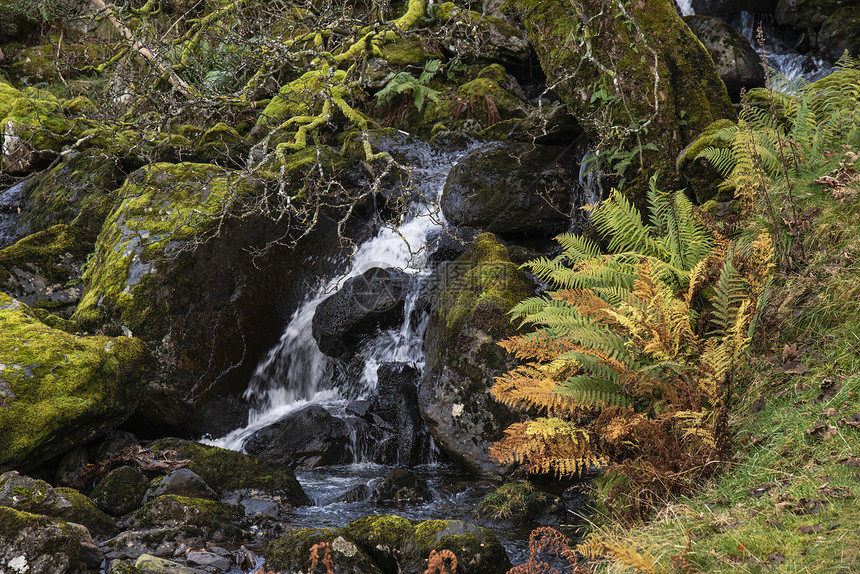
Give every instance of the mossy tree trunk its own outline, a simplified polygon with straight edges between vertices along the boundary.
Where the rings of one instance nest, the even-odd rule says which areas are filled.
[[[708,53],[679,16],[672,0],[508,0],[507,10],[519,17],[536,51],[550,88],[565,102],[597,147],[610,171],[623,172],[626,194],[639,204],[643,203],[649,176],[659,171],[661,187],[670,188],[679,182],[675,161],[680,151],[712,121],[736,116],[726,90]]]

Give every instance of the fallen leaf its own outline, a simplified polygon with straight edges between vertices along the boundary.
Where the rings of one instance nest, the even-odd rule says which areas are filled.
[[[841,499],[846,499],[851,498],[850,491],[848,487],[823,487],[818,489],[819,493],[832,498]]]
[[[836,416],[837,412],[835,408],[831,407],[822,411],[822,415],[826,417],[831,417]]]
[[[813,515],[819,513],[827,502],[825,499],[817,498],[809,499],[801,498],[798,502],[794,509],[796,514],[808,514]]]
[[[776,487],[777,487],[777,483],[769,482],[763,484],[759,486],[752,486],[748,487],[748,492],[755,498],[760,498],[768,491]]]
[[[820,387],[822,392],[816,399],[816,402],[822,402],[831,400],[839,391],[843,385],[830,378],[826,378],[821,381]]]
[[[807,534],[820,532],[824,530],[824,527],[820,525],[812,525],[808,526],[798,527],[798,532],[802,534]]]
[[[846,466],[851,467],[860,467],[860,457],[856,456],[850,456],[840,462]]]
[[[827,440],[837,433],[836,427],[828,423],[822,423],[822,424],[806,429],[807,435],[816,440],[826,441]]]
[[[779,554],[769,554],[768,559],[771,563],[775,565],[779,565],[780,564],[786,560],[784,556]]]

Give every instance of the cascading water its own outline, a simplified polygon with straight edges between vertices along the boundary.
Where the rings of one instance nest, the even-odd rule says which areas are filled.
[[[414,313],[420,291],[420,275],[428,273],[423,268],[428,255],[426,247],[429,237],[443,229],[444,221],[436,204],[449,171],[467,150],[444,151],[412,138],[392,145],[389,151],[406,157],[406,162],[413,167],[412,179],[416,188],[415,199],[398,227],[385,226],[372,238],[359,246],[351,257],[348,269],[325,283],[304,301],[294,313],[279,342],[258,366],[244,396],[253,406],[247,426],[210,443],[236,450],[242,450],[244,442],[258,430],[272,424],[310,403],[320,404],[334,414],[341,414],[349,399],[366,398],[375,391],[377,380],[376,369],[382,362],[397,361],[423,368],[422,341],[428,318],[425,313]],[[374,267],[399,268],[413,275],[406,299],[403,323],[399,328],[380,333],[375,339],[366,343],[362,350],[363,372],[357,387],[349,393],[333,386],[332,360],[320,351],[311,333],[312,320],[318,306],[347,280]]]

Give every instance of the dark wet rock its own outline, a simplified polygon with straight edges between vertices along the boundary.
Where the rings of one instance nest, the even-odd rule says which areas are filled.
[[[188,468],[181,468],[171,472],[165,476],[154,479],[150,484],[144,496],[143,501],[145,503],[154,498],[166,494],[195,498],[218,499],[218,494],[206,484],[200,476]]]
[[[155,556],[144,554],[139,557],[135,562],[134,566],[139,573],[144,574],[209,574],[209,571],[202,569],[181,564],[175,561],[169,560]]]
[[[522,65],[528,60],[531,54],[529,42],[524,32],[505,20],[493,15],[468,10],[458,6],[450,1],[439,5],[436,11],[436,17],[453,31],[446,49],[468,60],[494,61],[511,66]]]
[[[384,363],[377,368],[377,392],[375,412],[394,427],[396,435],[396,464],[408,466],[418,464],[426,459],[430,448],[429,437],[426,432],[424,423],[419,412],[417,390],[421,374],[415,367],[404,363]]]
[[[765,82],[764,71],[758,54],[743,36],[723,20],[717,17],[696,15],[683,18],[686,23],[707,49],[713,60],[730,96],[737,101],[741,89],[748,89],[763,86]]]
[[[127,431],[113,430],[105,435],[101,440],[90,445],[92,459],[98,461],[105,461],[121,453],[126,447],[135,446],[140,443],[134,434]]]
[[[54,483],[58,485],[71,487],[79,490],[86,488],[86,480],[84,476],[84,471],[87,465],[90,461],[87,449],[82,446],[78,446],[63,455],[58,464],[56,472],[54,476]]]
[[[141,341],[127,337],[110,338],[102,336],[78,337],[47,325],[26,305],[0,292],[0,364],[4,365],[0,380],[0,424],[4,439],[0,444],[0,471],[13,467],[25,472],[80,445],[87,443],[125,421],[139,403],[141,392],[151,365],[151,356]]]
[[[757,13],[773,13],[777,6],[779,0],[692,0],[691,5],[696,15],[725,16],[742,11]]]
[[[312,324],[313,335],[323,353],[333,357],[346,357],[356,350],[362,341],[379,329],[395,325],[402,321],[406,286],[409,277],[404,271],[374,267],[366,271],[362,275],[347,280],[339,290],[320,303],[316,310]]]
[[[349,490],[344,494],[336,499],[336,502],[351,503],[365,501],[371,496],[371,489],[366,485],[357,485]]]
[[[382,482],[375,487],[371,499],[377,502],[414,503],[427,501],[433,499],[433,494],[425,480],[419,477],[412,471],[398,467],[391,470]]]
[[[100,552],[85,527],[78,524],[55,521],[48,517],[19,511],[6,507],[0,507],[0,563],[12,572],[20,573],[85,574],[91,569],[98,569],[102,559]]]
[[[131,530],[124,531],[100,545],[107,560],[122,560],[135,559],[145,554],[162,557],[173,557],[175,553],[183,548],[200,547],[206,543],[209,533],[203,529],[193,526],[181,526],[177,527],[165,527]]]
[[[496,342],[516,333],[507,313],[513,306],[534,293],[534,286],[519,267],[511,262],[506,248],[490,233],[478,237],[466,253],[448,266],[455,266],[441,278],[441,288],[427,328],[424,347],[428,364],[418,392],[419,408],[436,443],[455,460],[465,465],[470,471],[483,476],[499,476],[511,468],[490,459],[487,446],[502,438],[504,429],[522,416],[494,400],[489,391],[495,379],[514,365],[513,360]]]
[[[140,507],[149,485],[149,480],[139,469],[129,466],[122,466],[111,471],[100,481],[96,485],[90,496],[99,508],[109,514],[119,516],[126,514]]]
[[[729,148],[731,144],[731,136],[727,137],[720,131],[735,125],[730,120],[719,120],[710,126],[695,140],[682,151],[677,160],[677,168],[679,173],[685,180],[690,191],[698,204],[703,204],[712,199],[726,201],[733,198],[733,190],[720,190],[720,185],[724,180],[722,174],[707,160],[697,156],[704,150],[710,147],[721,149]]]
[[[31,189],[37,184],[37,178],[29,177],[0,192],[0,249],[13,244],[26,234],[18,228],[21,213],[26,204],[26,199]]]
[[[239,506],[206,499],[182,497],[173,495],[162,495],[148,502],[137,511],[125,518],[125,527],[134,530],[158,528],[195,527],[205,532],[207,538],[215,541],[236,540],[240,532],[238,523],[244,516],[244,510]]]
[[[799,29],[808,28],[818,29],[831,15],[833,15],[841,5],[846,4],[843,0],[779,0],[774,12],[775,19],[778,24],[791,26]]]
[[[290,572],[310,571],[310,554],[312,546],[322,543],[328,543],[335,574],[382,574],[380,570],[360,547],[343,536],[339,529],[301,529],[293,530],[269,544],[263,554],[267,567]],[[324,554],[320,554],[319,558],[321,563]]]
[[[576,120],[561,102],[541,100],[538,105],[533,105],[526,108],[526,114],[524,118],[501,121],[488,127],[483,133],[484,137],[491,140],[516,141],[525,143],[558,146],[566,146],[575,141],[584,141],[584,131]]]
[[[578,171],[567,148],[518,143],[494,143],[473,151],[459,161],[448,175],[441,200],[441,206],[447,220],[454,226],[468,226],[506,235],[553,235],[564,231],[570,224],[574,187],[577,183]]]
[[[235,491],[256,490],[269,495],[278,496],[281,503],[288,506],[304,506],[312,504],[298,482],[292,470],[285,464],[263,460],[247,454],[184,440],[171,438],[157,441],[149,446],[153,449],[174,449],[180,459],[190,459],[189,469],[195,472],[211,487],[222,495]]]
[[[192,551],[186,554],[185,558],[188,563],[197,566],[212,568],[219,571],[228,570],[231,566],[231,560],[223,556],[221,556],[212,552],[202,551]]]
[[[403,573],[417,574],[425,571],[431,551],[445,549],[454,553],[458,560],[458,565],[464,573],[475,574],[496,574],[508,571],[511,567],[507,554],[496,536],[489,530],[465,522],[454,520],[428,520],[418,524],[405,536],[401,550],[403,558]]]
[[[118,530],[115,519],[97,507],[91,499],[73,488],[60,487],[55,490],[72,504],[72,508],[63,512],[60,517],[67,521],[84,525],[96,540],[105,540],[117,534]]]
[[[349,443],[349,428],[343,420],[333,416],[324,408],[318,405],[308,405],[272,425],[258,431],[246,442],[245,448],[248,453],[265,460],[285,463],[292,468],[308,469],[328,464],[336,464],[349,461],[348,447]]]
[[[847,51],[849,55],[857,57],[860,53],[860,5],[855,5],[842,7],[833,12],[823,23],[817,38],[820,51],[833,62],[837,60]]]
[[[436,263],[453,260],[463,254],[474,239],[480,234],[479,230],[468,227],[446,227],[446,228],[430,236],[428,240],[428,249],[431,253],[429,257],[429,262]]]

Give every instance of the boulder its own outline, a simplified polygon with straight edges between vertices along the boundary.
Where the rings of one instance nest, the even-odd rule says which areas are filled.
[[[125,518],[125,527],[131,530],[139,530],[155,528],[195,527],[203,530],[207,539],[222,540],[236,540],[240,532],[238,524],[245,515],[241,507],[231,504],[205,499],[183,497],[172,495],[162,495],[148,502],[132,514]]]
[[[164,476],[152,480],[143,498],[144,503],[156,497],[166,494],[196,498],[204,498],[214,500],[218,499],[217,493],[205,483],[199,475],[187,468],[180,468]]]
[[[7,247],[15,243],[24,235],[18,228],[18,223],[22,209],[26,207],[26,203],[29,192],[36,184],[36,178],[30,177],[19,182],[0,192],[0,249]]]
[[[474,473],[497,478],[511,468],[490,460],[488,446],[503,437],[503,430],[522,416],[493,399],[489,392],[494,380],[513,366],[513,359],[496,343],[516,332],[507,314],[513,306],[534,293],[534,287],[521,269],[510,261],[508,251],[492,234],[486,233],[479,236],[461,257],[447,265],[444,271],[437,276],[440,283],[438,294],[425,335],[426,370],[418,391],[419,408],[436,443],[447,453]]]
[[[377,368],[377,392],[375,413],[394,426],[396,434],[396,464],[412,466],[425,462],[430,449],[429,436],[426,432],[424,423],[419,412],[417,391],[421,373],[413,366],[403,363],[384,363]]]
[[[152,365],[150,354],[142,342],[130,337],[109,338],[104,336],[78,337],[50,327],[40,321],[28,306],[0,292],[0,366],[0,424],[5,439],[0,444],[0,470],[15,468],[26,471],[91,440],[125,421],[138,405]]]
[[[88,254],[92,252],[93,244],[86,240],[83,233],[66,225],[56,225],[44,231],[31,235],[0,251],[0,289],[33,308],[39,308],[66,319],[70,317],[82,295],[81,274]]]
[[[147,554],[142,554],[135,562],[134,566],[140,574],[209,574],[209,571],[194,567],[187,566],[174,561]]]
[[[566,148],[520,143],[497,142],[474,150],[461,159],[448,175],[440,202],[443,213],[451,225],[481,228],[487,231],[509,235],[556,235],[569,227],[573,207],[572,202],[574,187],[577,183],[578,169]]]
[[[106,513],[116,516],[120,516],[135,510],[141,506],[148,487],[149,481],[139,469],[129,466],[122,466],[111,471],[101,480],[95,486],[90,496],[96,505]]]
[[[385,572],[397,572],[402,570],[402,556],[400,551],[407,537],[414,529],[416,522],[400,516],[392,515],[370,515],[355,521],[343,528],[344,536],[353,541],[372,558],[375,563]]]
[[[307,295],[307,285],[329,270],[332,260],[342,253],[335,221],[321,213],[316,228],[293,248],[285,246],[285,235],[295,222],[275,222],[262,216],[235,217],[221,210],[235,201],[252,201],[265,191],[240,173],[209,164],[176,164],[154,163],[130,175],[119,192],[123,200],[111,212],[96,243],[96,250],[83,277],[85,292],[73,317],[85,330],[112,333],[132,333],[146,341],[159,360],[158,369],[128,427],[143,437],[154,432],[198,436],[240,426],[246,422],[248,406],[239,399],[260,359],[276,343],[295,308]],[[295,169],[288,174],[291,183],[314,166],[301,158],[316,158],[313,147],[299,153]],[[269,245],[264,254],[254,257],[248,252]],[[296,194],[303,184],[297,181],[293,190]],[[211,416],[213,403],[220,416]],[[225,399],[233,401],[225,411]]]
[[[509,22],[489,14],[472,11],[456,5],[452,2],[445,2],[436,7],[436,17],[450,33],[446,47],[449,51],[468,61],[493,61],[509,66],[523,66],[531,56],[529,41],[524,32]]]
[[[381,483],[375,487],[371,499],[376,502],[391,503],[418,503],[430,500],[434,497],[426,481],[417,476],[414,472],[403,468],[396,467],[389,472]]]
[[[361,275],[347,280],[338,291],[321,302],[317,308],[312,323],[312,333],[321,351],[329,356],[345,358],[355,352],[363,340],[373,335],[376,330],[397,325],[402,321],[408,275],[400,270],[375,267],[366,271]]]
[[[381,574],[379,567],[355,544],[341,535],[340,530],[327,528],[315,529],[308,528],[293,530],[268,545],[263,553],[267,567],[290,572],[311,572],[311,549],[315,547],[318,564],[317,568],[324,569],[323,560],[328,556],[331,561],[332,574]],[[321,547],[324,543],[328,548]]]
[[[697,15],[685,17],[684,20],[696,36],[704,45],[713,60],[719,74],[725,84],[729,94],[735,100],[739,100],[740,89],[748,89],[765,85],[765,77],[759,56],[746,39],[730,25],[718,17]]]
[[[841,5],[845,4],[844,0],[779,0],[774,13],[775,20],[778,24],[791,26],[800,29],[810,28],[818,29]]]
[[[18,511],[7,507],[0,507],[0,567],[16,573],[86,574],[91,568],[97,570],[101,561],[98,549],[84,527],[52,519],[45,516]]]
[[[279,502],[285,506],[310,506],[312,502],[306,495],[291,469],[286,464],[262,460],[250,455],[180,439],[163,439],[150,445],[152,449],[174,449],[179,457],[191,461],[187,468],[199,475],[207,484],[223,496],[230,492],[254,490],[278,497]]]
[[[477,506],[477,515],[486,516],[503,523],[519,525],[529,525],[539,521],[544,522],[548,519],[557,522],[563,515],[565,511],[564,505],[559,497],[538,490],[528,482],[513,482],[502,485],[483,497]]]
[[[719,201],[727,201],[733,199],[733,192],[721,190],[719,186],[724,180],[723,175],[707,160],[698,156],[704,150],[710,147],[723,149],[731,147],[731,137],[725,137],[721,130],[732,127],[735,123],[728,120],[719,120],[706,128],[702,134],[682,151],[677,160],[677,169],[686,182],[689,194],[694,198],[697,204],[701,205],[712,199]]]
[[[833,62],[837,60],[847,51],[850,56],[860,56],[860,35],[858,31],[860,27],[860,5],[855,5],[842,7],[834,11],[822,24],[818,37],[818,43],[820,51]]]
[[[718,119],[737,117],[728,94],[707,52],[678,14],[674,0],[659,0],[626,4],[625,12],[600,0],[587,0],[578,4],[580,10],[572,10],[565,0],[547,0],[542,2],[508,3],[512,14],[520,19],[553,91],[563,100],[592,141],[602,141],[615,130],[611,143],[605,142],[613,151],[605,155],[613,170],[624,168],[624,191],[637,205],[644,206],[650,176],[659,174],[658,185],[669,190],[679,181],[674,161],[680,151],[709,124]]]
[[[457,520],[428,520],[418,524],[405,536],[401,549],[403,560],[403,573],[418,574],[427,571],[428,559],[433,551],[450,550],[457,558],[459,571],[465,574],[496,574],[508,571],[511,567],[510,561],[503,547],[495,535],[487,529]]]
[[[195,526],[179,526],[177,527],[161,527],[133,530],[127,530],[104,542],[101,546],[104,550],[106,560],[134,560],[145,554],[167,558],[175,556],[177,552],[182,553],[189,548],[199,548],[205,544],[211,532]],[[133,571],[128,574],[138,574]]]
[[[244,445],[247,452],[264,460],[282,462],[293,468],[308,469],[323,465],[350,462],[352,456],[349,452],[350,438],[350,430],[344,420],[333,416],[324,408],[318,405],[311,404],[294,412],[277,422],[256,432]]]

